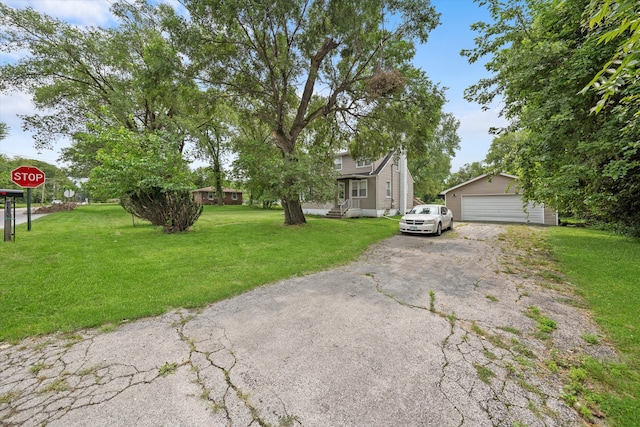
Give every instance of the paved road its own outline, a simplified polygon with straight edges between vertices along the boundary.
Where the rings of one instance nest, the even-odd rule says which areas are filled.
[[[27,208],[16,208],[15,213],[15,217],[13,220],[16,225],[29,222],[28,221]],[[5,218],[4,219],[5,211],[4,207],[5,206],[1,205],[0,212],[0,230],[4,230],[4,226]],[[47,214],[33,214],[34,207],[32,209],[32,225],[34,220],[44,216]],[[13,214],[13,207],[12,209],[12,216]]]
[[[177,310],[161,316],[122,324],[113,330],[87,330],[71,336],[48,336],[12,344],[0,342],[0,423],[4,426],[268,426],[582,426],[578,413],[559,398],[563,384],[544,365],[555,348],[556,357],[589,353],[597,357],[612,357],[611,349],[600,346],[586,347],[579,335],[599,331],[559,286],[540,286],[533,273],[518,263],[518,253],[500,238],[504,225],[463,224],[439,237],[397,235],[374,246],[357,261],[337,269],[282,281],[198,310]],[[539,338],[535,320],[525,314],[531,305],[558,323],[550,339]]]

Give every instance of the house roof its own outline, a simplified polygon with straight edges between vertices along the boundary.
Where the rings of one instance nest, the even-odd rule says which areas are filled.
[[[489,176],[502,176],[513,179],[518,179],[518,177],[517,176],[505,173],[501,173],[494,175],[488,174],[484,174],[472,179],[445,190],[438,194],[443,195],[451,191],[467,185],[471,183],[479,180]]]
[[[192,192],[211,192],[215,191],[215,188],[211,186],[207,187],[201,188],[200,189],[192,190]],[[224,188],[222,189],[224,193],[242,193],[242,191],[240,191],[233,189],[228,188]]]

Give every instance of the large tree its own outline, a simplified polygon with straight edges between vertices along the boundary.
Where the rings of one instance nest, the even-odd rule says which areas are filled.
[[[189,22],[176,16],[176,28],[182,27],[181,40],[187,40],[189,59],[203,68],[200,77],[203,83],[220,89],[234,97],[237,109],[256,118],[269,129],[271,135],[262,142],[278,147],[285,170],[294,171],[308,152],[329,152],[334,141],[353,141],[352,151],[374,156],[393,149],[406,148],[429,142],[418,135],[428,136],[438,125],[443,98],[441,92],[430,84],[424,75],[409,64],[414,52],[414,41],[426,42],[429,31],[437,25],[439,17],[428,0],[389,1],[385,0],[278,0],[271,2],[207,0],[185,0],[190,16]],[[300,203],[301,187],[295,174],[284,173],[279,188],[287,225],[305,223]],[[317,121],[335,122],[333,129],[342,135],[318,139],[309,126]],[[425,117],[420,129],[406,128],[407,120],[398,120],[405,113],[419,109]],[[299,149],[300,140],[310,141],[324,149]]]
[[[194,120],[193,111],[198,111],[197,101],[202,93],[193,78],[188,61],[181,55],[165,32],[164,21],[166,6],[154,7],[143,1],[132,3],[124,0],[113,4],[112,11],[119,25],[108,29],[78,27],[38,13],[32,9],[15,9],[0,4],[0,40],[5,51],[23,49],[30,53],[16,63],[3,65],[0,80],[0,90],[24,90],[32,95],[36,107],[45,113],[23,117],[24,128],[33,131],[37,148],[46,148],[61,135],[73,138],[73,144],[63,151],[62,159],[72,164],[68,171],[76,178],[90,178],[96,193],[119,198],[128,211],[164,227],[166,232],[183,231],[197,219],[199,212],[185,186],[183,156],[186,142],[209,134],[197,131],[199,123]],[[180,188],[175,188],[175,182],[180,182]]]
[[[614,223],[640,231],[640,153],[638,128],[625,129],[635,113],[633,109],[602,109],[598,115],[590,112],[600,99],[599,94],[589,91],[580,93],[602,66],[616,53],[616,43],[604,44],[598,41],[603,32],[601,28],[588,29],[583,17],[590,0],[513,0],[506,3],[496,0],[482,1],[488,5],[495,23],[479,23],[474,26],[480,33],[474,49],[463,52],[473,62],[486,55],[491,57],[485,67],[494,74],[468,89],[466,97],[485,105],[500,95],[505,106],[502,113],[511,121],[510,131],[523,130],[528,136],[517,141],[515,163],[525,197],[567,211]],[[614,94],[606,101],[616,105],[625,95],[626,87]]]
[[[427,145],[425,151],[412,153],[408,161],[408,165],[414,180],[414,193],[420,197],[425,201],[433,201],[437,199],[438,193],[442,190],[446,180],[449,176],[451,165],[451,160],[459,146],[460,137],[456,134],[459,126],[459,122],[452,114],[444,114],[432,139],[432,143]]]
[[[460,184],[484,174],[487,171],[483,162],[473,162],[471,163],[466,163],[455,172],[450,175],[445,182],[445,187],[450,188]]]
[[[318,121],[311,126],[313,138],[306,138],[298,143],[295,152],[296,162],[287,161],[271,139],[272,135],[270,129],[258,120],[244,115],[240,121],[239,131],[233,141],[236,157],[233,163],[234,178],[249,190],[249,203],[260,202],[266,209],[281,199],[283,181],[294,183],[288,190],[294,194],[300,194],[304,200],[324,202],[335,199],[337,174],[334,168],[334,151],[324,149],[324,145],[314,142],[319,140],[324,142],[331,139],[330,135],[331,131],[327,121]]]
[[[74,138],[73,146],[63,152],[63,159],[72,162],[71,171],[78,177],[85,177],[95,165],[95,154],[101,146],[100,141],[92,141],[98,145],[88,146],[82,136],[87,131],[87,124],[96,124],[102,127],[124,128],[139,133],[162,131],[180,135],[185,133],[183,120],[187,113],[185,105],[196,88],[188,67],[170,41],[163,33],[161,9],[156,9],[139,0],[134,6],[126,1],[114,3],[112,10],[119,21],[118,27],[105,29],[96,27],[82,28],[39,13],[30,8],[14,9],[0,3],[0,48],[5,52],[24,50],[29,53],[13,64],[3,64],[0,76],[0,91],[24,91],[31,94],[39,113],[22,117],[24,129],[34,132],[35,146],[40,149],[50,147],[51,143],[61,136]],[[182,150],[184,146],[180,144],[177,149]]]
[[[517,132],[509,132],[496,135],[493,140],[484,161],[486,165],[486,170],[491,173],[496,174],[502,172],[514,175],[518,175],[518,170],[517,161],[519,155],[518,151],[520,147],[526,146],[528,137],[527,133],[523,131]]]

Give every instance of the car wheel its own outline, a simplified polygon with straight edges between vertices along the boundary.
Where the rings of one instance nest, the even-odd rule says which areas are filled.
[[[437,226],[435,233],[438,237],[439,236],[442,234],[442,224],[440,223],[438,223]]]
[[[453,230],[454,225],[454,221],[455,220],[451,219],[449,227],[449,230]]]

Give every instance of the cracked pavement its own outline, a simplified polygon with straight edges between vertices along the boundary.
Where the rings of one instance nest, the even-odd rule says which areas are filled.
[[[551,357],[587,355],[611,359],[616,354],[604,345],[588,346],[579,336],[600,333],[585,310],[560,286],[545,285],[533,272],[512,268],[520,255],[499,236],[507,230],[505,225],[457,224],[455,230],[436,237],[398,235],[372,246],[360,259],[344,266],[316,274],[284,280],[198,310],[176,310],[162,316],[125,323],[119,326],[27,339],[16,344],[0,343],[0,426],[38,426],[374,426],[580,426],[586,423],[562,399],[562,378],[544,365]],[[536,320],[527,313],[531,305],[556,322],[557,328],[545,337],[536,329]]]

